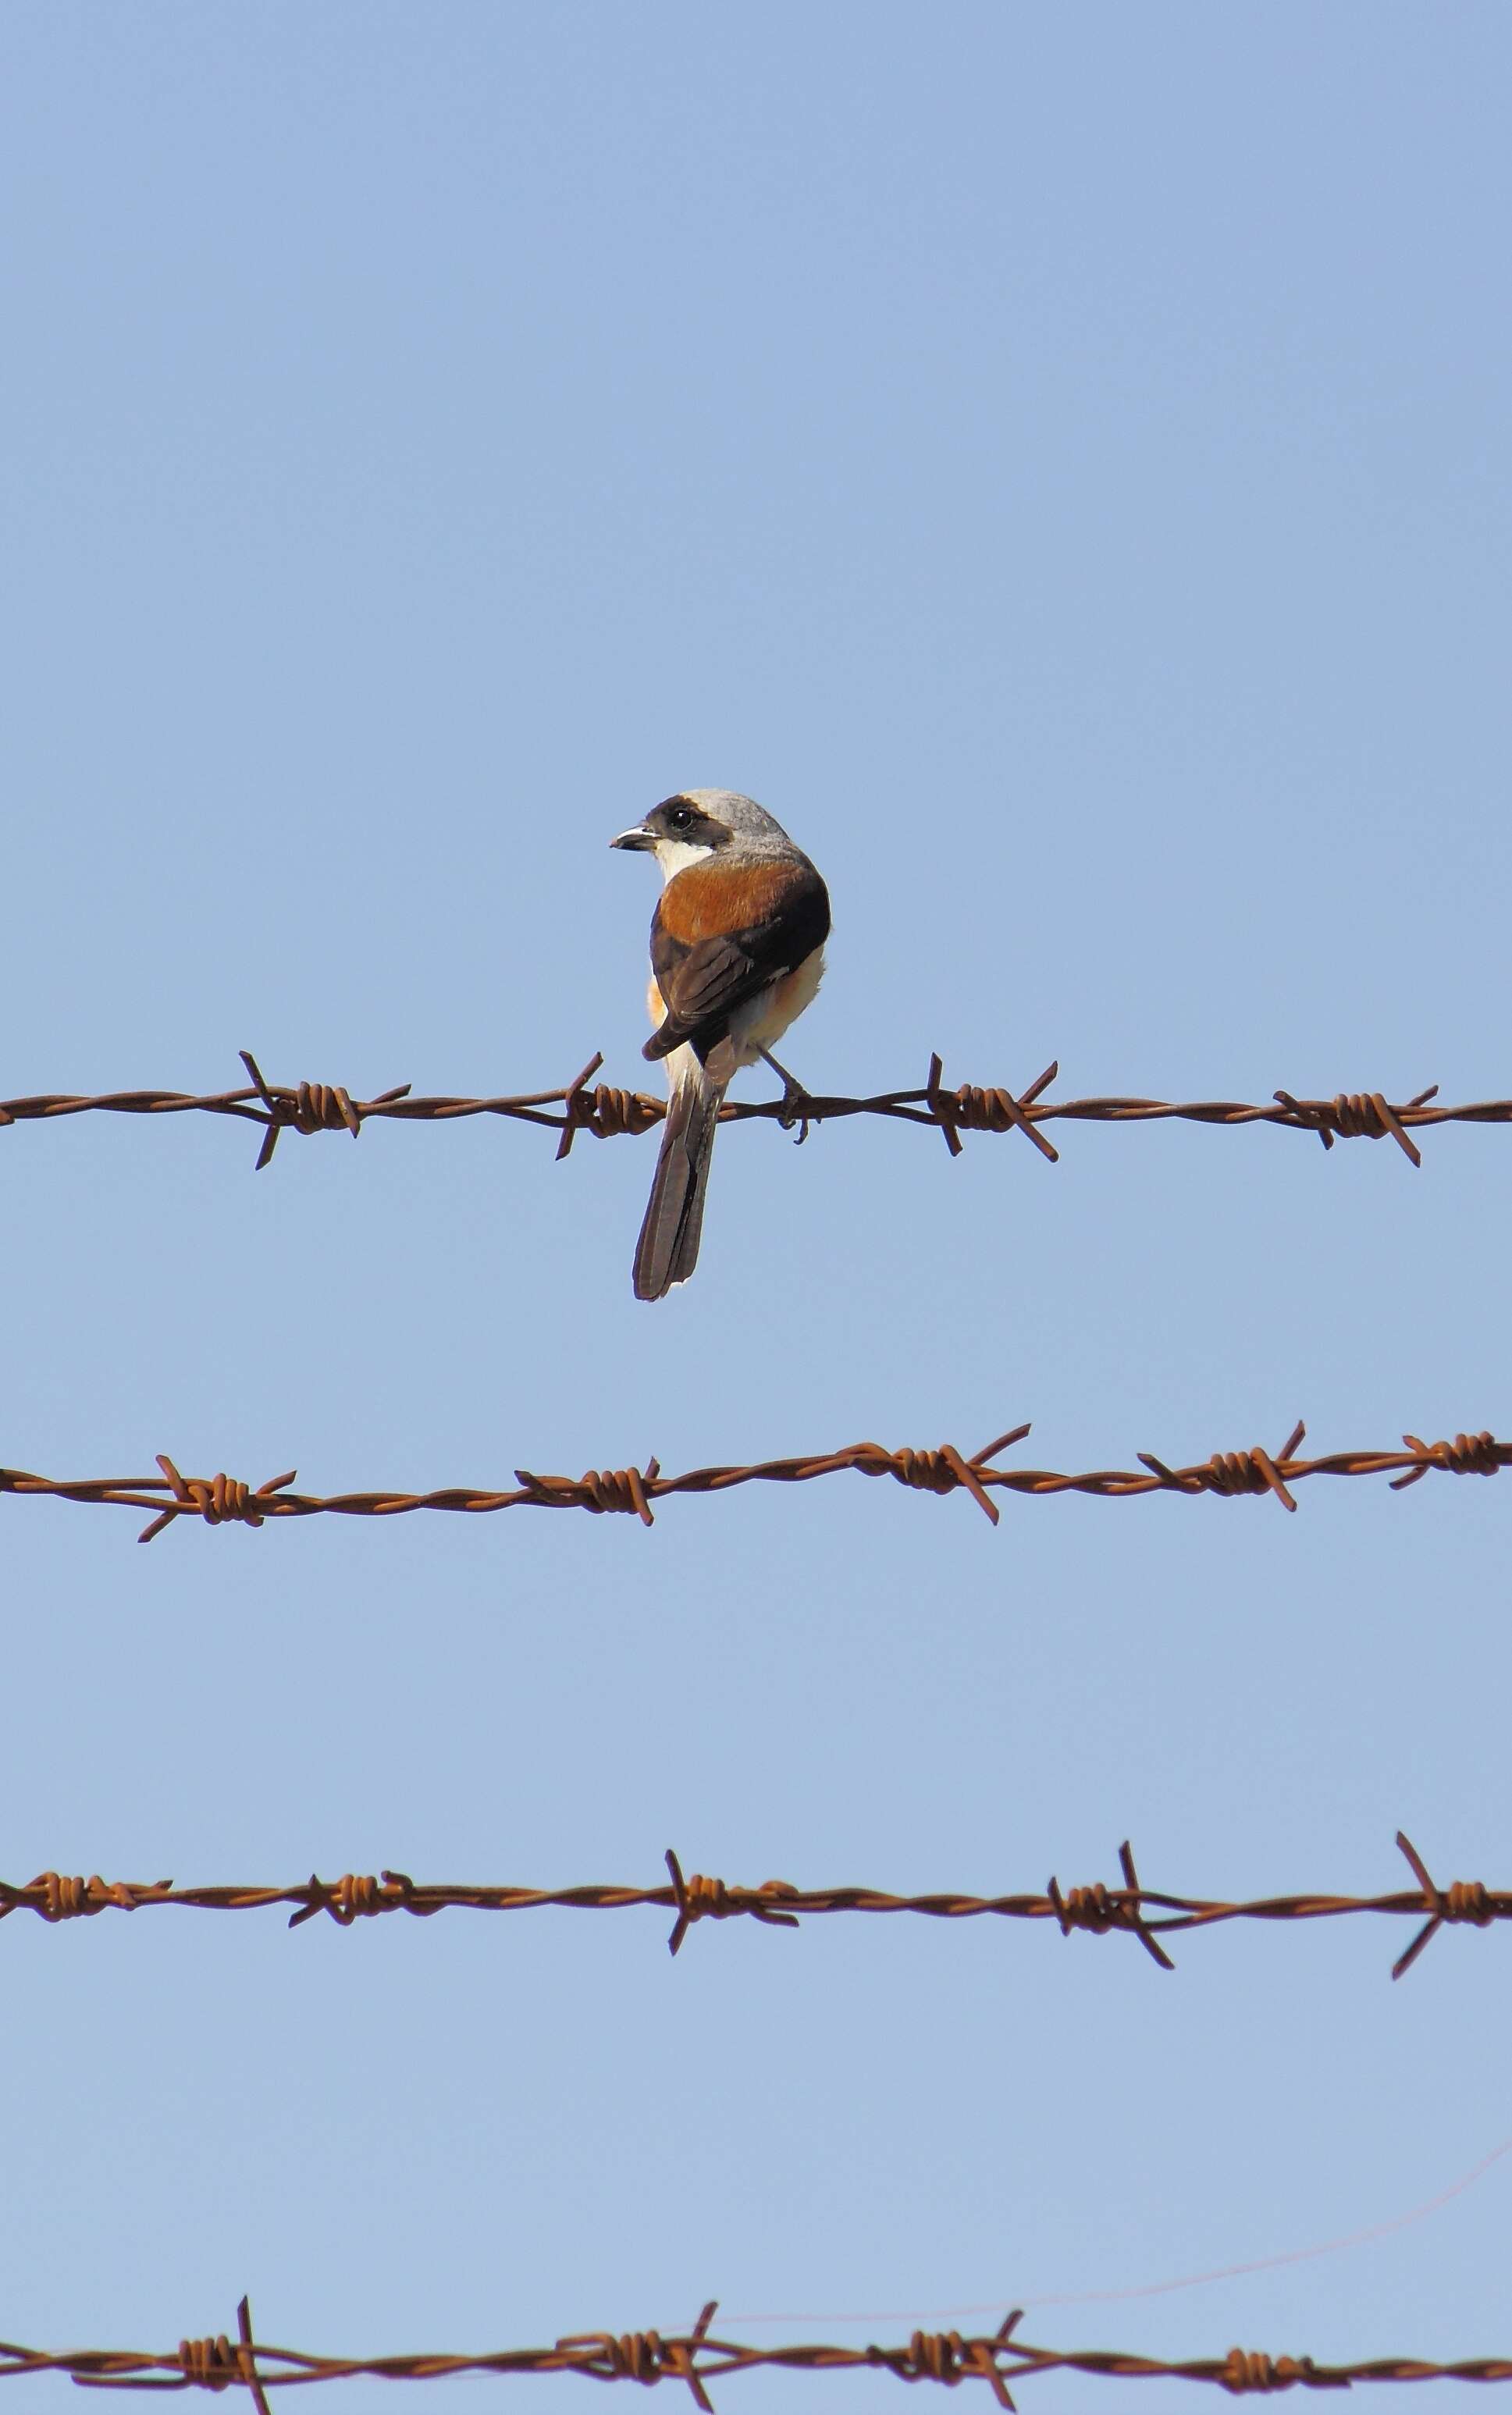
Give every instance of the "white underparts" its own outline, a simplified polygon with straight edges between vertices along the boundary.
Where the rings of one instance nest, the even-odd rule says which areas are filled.
[[[731,1018],[725,1072],[756,1064],[763,1049],[771,1050],[813,1000],[820,985],[824,969],[824,952],[821,945],[791,974],[786,974],[737,1010]],[[704,1082],[707,1078],[694,1050],[685,1044],[664,1059],[669,1090],[688,1081]],[[647,1005],[652,1026],[660,1026],[667,1011],[654,973],[648,983]]]
[[[794,971],[784,976],[731,1017],[730,1036],[737,1052],[737,1062],[742,1065],[755,1062],[762,1049],[771,1049],[813,1000],[820,985],[824,968],[823,946],[815,950]]]
[[[655,844],[654,851],[666,885],[683,870],[711,857],[716,851],[709,845],[699,845],[675,839],[658,838]]]

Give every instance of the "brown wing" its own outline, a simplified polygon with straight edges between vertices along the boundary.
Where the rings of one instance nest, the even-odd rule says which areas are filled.
[[[652,970],[668,1012],[643,1053],[653,1061],[690,1042],[702,1060],[728,1034],[730,1016],[743,1004],[801,964],[823,942],[831,927],[828,893],[820,876],[807,862],[756,866],[749,873],[730,873],[712,865],[691,867],[666,885],[651,929]]]

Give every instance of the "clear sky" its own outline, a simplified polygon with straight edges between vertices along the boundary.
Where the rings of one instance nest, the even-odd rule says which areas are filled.
[[[1058,1056],[1060,1094],[1507,1093],[1510,22],[1496,6],[855,7],[8,6],[0,22],[5,923],[0,1093],[233,1084],[247,1045],[273,1078],[493,1093],[564,1082],[594,1049],[637,1083],[651,870],[605,842],[677,786],[734,785],[775,812],[829,876],[836,918],[826,988],[784,1053],[813,1087],[866,1092],[923,1078],[1025,1083]],[[1510,2135],[1505,1931],[1445,1933],[1399,1988],[1400,1923],[1229,1929],[1181,1943],[1169,1978],[1126,1941],[903,1921],[700,1928],[674,1965],[656,1913],[362,1924],[157,1913],[0,1928],[8,2082],[0,2196],[0,2332],[21,2342],[159,2347],[228,2325],[245,2289],[265,2337],[323,2350],[488,2348],[688,2319],[710,2295],[762,2336],[899,2337],[930,2310],[1131,2288],[1326,2241],[1416,2207]],[[1400,1823],[1440,1875],[1512,1884],[1505,1681],[1511,1483],[1310,1484],[1294,1519],[1267,1501],[1007,1501],[996,1533],[970,1504],[851,1478],[666,1505],[655,1522],[551,1515],[172,1531],[142,1552],[131,1513],[5,1501],[4,1874],[285,1882],[392,1866],[430,1880],[657,1882],[664,1848],[727,1879],[1003,1890],[1114,1879],[1126,1834],[1148,1883],[1222,1896],[1396,1887]],[[980,1442],[1030,1418],[1029,1462],[1075,1469],[1281,1441],[1298,1414],[1320,1449],[1512,1424],[1504,1238],[1512,1133],[1430,1132],[1424,1161],[1267,1130],[1064,1128],[1062,1162],[863,1122],[722,1136],[696,1282],[655,1309],[629,1289],[652,1142],[576,1146],[497,1122],[285,1142],[261,1178],[242,1126],[92,1118],[0,1132],[5,1462],[61,1476],[180,1466],[341,1491],[839,1447]],[[1434,2216],[1370,2247],[1176,2295],[1035,2310],[1029,2337],[1171,2354],[1512,2349],[1512,2156]],[[720,2410],[892,2406],[890,2379],[728,2381]],[[1159,2390],[1041,2380],[1021,2405],[1150,2414]],[[566,2381],[489,2385],[550,2408]]]

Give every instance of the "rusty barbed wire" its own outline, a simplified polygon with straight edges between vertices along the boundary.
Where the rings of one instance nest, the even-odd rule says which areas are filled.
[[[523,1507],[636,1515],[648,1528],[654,1523],[651,1503],[677,1494],[717,1493],[754,1482],[802,1483],[842,1472],[855,1472],[940,1495],[965,1490],[995,1526],[1001,1516],[989,1489],[1039,1498],[1070,1492],[1115,1500],[1161,1492],[1189,1496],[1272,1495],[1288,1512],[1296,1510],[1292,1486],[1317,1477],[1390,1477],[1392,1491],[1405,1490],[1431,1472],[1491,1477],[1512,1462],[1512,1445],[1484,1430],[1430,1443],[1407,1432],[1400,1450],[1348,1449],[1309,1459],[1297,1456],[1307,1432],[1301,1419],[1274,1456],[1258,1444],[1175,1469],[1151,1452],[1138,1452],[1141,1470],[1101,1469],[1078,1474],[991,1465],[993,1459],[1028,1435],[1028,1422],[995,1438],[968,1459],[952,1445],[891,1450],[866,1440],[826,1454],[704,1467],[667,1477],[653,1455],[643,1467],[591,1469],[578,1478],[516,1468],[516,1489],[444,1488],[421,1493],[375,1490],[325,1496],[291,1492],[297,1471],[288,1470],[256,1487],[222,1472],[209,1478],[185,1477],[168,1455],[157,1454],[158,1476],[57,1479],[0,1466],[0,1494],[147,1509],[154,1513],[137,1539],[147,1543],[182,1516],[260,1528],[266,1521],[319,1515],[396,1517],[427,1510],[476,1516]]]
[[[722,1121],[773,1120],[786,1129],[860,1116],[880,1117],[940,1131],[951,1156],[962,1154],[962,1133],[1003,1134],[1018,1130],[1048,1162],[1059,1155],[1041,1127],[1055,1121],[1122,1124],[1174,1120],[1225,1128],[1262,1123],[1315,1134],[1328,1150],[1338,1139],[1390,1137],[1415,1167],[1422,1162],[1412,1131],[1450,1123],[1501,1125],[1512,1123],[1512,1099],[1438,1106],[1436,1083],[1395,1105],[1379,1090],[1307,1099],[1279,1088],[1268,1105],[1229,1101],[1168,1102],[1129,1095],[1051,1102],[1042,1095],[1060,1073],[1055,1060],[1023,1090],[965,1083],[947,1090],[940,1056],[935,1053],[922,1086],[861,1097],[805,1094],[771,1101],[726,1101]],[[442,1123],[486,1116],[531,1123],[558,1133],[557,1159],[566,1158],[580,1132],[599,1139],[645,1133],[665,1118],[666,1102],[651,1094],[593,1082],[605,1060],[600,1051],[563,1087],[511,1096],[412,1096],[410,1084],[397,1085],[360,1101],[344,1086],[307,1081],[282,1086],[266,1081],[252,1053],[243,1050],[247,1085],[208,1095],[153,1088],[98,1094],[41,1094],[0,1102],[0,1127],[93,1113],[157,1116],[200,1113],[251,1121],[262,1130],[256,1170],[270,1163],[281,1132],[345,1132],[356,1138],[369,1120]]]
[[[285,1887],[218,1884],[176,1888],[172,1880],[127,1882],[44,1871],[22,1886],[0,1881],[0,1919],[28,1910],[52,1926],[114,1909],[129,1912],[168,1906],[216,1912],[247,1912],[289,1906],[291,1931],[323,1914],[342,1928],[390,1912],[427,1918],[453,1908],[495,1912],[549,1909],[612,1911],[652,1908],[676,1913],[666,1945],[676,1958],[691,1928],[706,1919],[751,1918],[763,1925],[797,1928],[805,1917],[839,1914],[915,1915],[945,1922],[988,1918],[1055,1924],[1064,1938],[1081,1932],[1131,1935],[1163,1971],[1175,1967],[1160,1940],[1170,1934],[1241,1921],[1275,1924],[1370,1914],[1418,1919],[1423,1925],[1391,1970],[1394,1981],[1405,1974],[1441,1928],[1450,1924],[1486,1928],[1512,1918],[1512,1892],[1460,1880],[1441,1889],[1409,1838],[1399,1830],[1396,1841],[1417,1881],[1415,1887],[1370,1897],[1311,1893],[1232,1901],[1177,1895],[1142,1885],[1128,1840],[1119,1849],[1122,1886],[1096,1883],[1063,1890],[1054,1875],[1043,1892],[986,1897],[951,1891],[902,1895],[854,1885],[804,1889],[776,1878],[747,1887],[696,1872],[685,1877],[675,1851],[665,1854],[670,1882],[643,1888],[596,1882],[546,1890],[507,1884],[421,1883],[397,1869],[325,1882],[317,1875]]]
[[[1001,2408],[1015,2408],[1008,2385],[1056,2371],[1110,2378],[1173,2378],[1207,2383],[1237,2395],[1292,2388],[1341,2389],[1357,2382],[1418,2382],[1432,2379],[1512,2381],[1512,2356],[1485,2356],[1447,2362],[1399,2355],[1340,2364],[1234,2348],[1222,2355],[1171,2362],[1117,2350],[1070,2350],[1034,2346],[1015,2336],[1024,2310],[1011,2310],[993,2333],[974,2336],[915,2330],[906,2344],[748,2346],[713,2335],[717,2301],[708,2301],[689,2332],[587,2332],[561,2337],[551,2346],[472,2354],[429,2353],[344,2359],[276,2347],[254,2339],[247,2299],[238,2306],[237,2334],[185,2339],[168,2352],[101,2350],[44,2351],[0,2342],[0,2378],[59,2371],[84,2387],[117,2389],[246,2388],[261,2415],[268,2415],[265,2392],[277,2388],[363,2378],[428,2381],[466,2375],[574,2374],[606,2381],[629,2380],[650,2387],[666,2379],[686,2386],[703,2415],[715,2415],[707,2385],[753,2370],[888,2372],[904,2383],[982,2381]]]

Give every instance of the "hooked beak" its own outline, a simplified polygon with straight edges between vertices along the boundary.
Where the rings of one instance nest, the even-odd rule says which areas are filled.
[[[611,848],[638,851],[645,851],[653,848],[657,842],[655,833],[643,825],[632,828],[621,833],[609,842]]]

